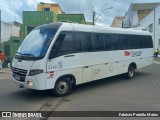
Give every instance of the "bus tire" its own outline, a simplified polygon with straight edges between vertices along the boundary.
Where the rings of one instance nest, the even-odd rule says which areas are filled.
[[[131,64],[128,69],[128,71],[125,75],[126,78],[128,79],[132,79],[134,77],[135,73],[135,69]]]
[[[72,89],[72,83],[69,78],[65,77],[60,78],[58,81],[57,81],[53,90],[53,94],[56,96],[60,97],[61,96],[65,96],[71,93]]]

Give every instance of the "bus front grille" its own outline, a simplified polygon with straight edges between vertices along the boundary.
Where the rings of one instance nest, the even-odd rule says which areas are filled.
[[[13,76],[15,80],[22,82],[25,82],[26,74],[27,74],[27,70],[17,68],[13,67],[12,68]]]

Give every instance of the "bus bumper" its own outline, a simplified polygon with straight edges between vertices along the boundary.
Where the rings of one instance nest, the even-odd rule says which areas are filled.
[[[31,89],[40,90],[45,90],[45,79],[43,79],[43,75],[44,77],[43,73],[40,75],[30,76],[26,76],[25,81],[23,82],[16,80],[13,76],[13,81],[20,86],[21,86],[21,89],[23,87]]]

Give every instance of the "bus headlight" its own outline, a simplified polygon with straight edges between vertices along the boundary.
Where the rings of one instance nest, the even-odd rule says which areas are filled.
[[[30,70],[29,75],[30,76],[36,75],[44,72],[43,71],[42,69],[33,69],[35,70]]]
[[[28,86],[31,86],[29,87],[33,86],[33,83],[31,81],[27,81]]]

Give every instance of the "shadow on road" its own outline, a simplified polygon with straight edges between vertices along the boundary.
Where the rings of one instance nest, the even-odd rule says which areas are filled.
[[[131,82],[133,80],[139,82],[137,81],[142,80],[143,76],[145,76],[145,77],[150,75],[150,73],[142,72],[136,72],[136,74],[134,78],[130,80],[128,79],[126,79],[122,76],[124,75],[120,75],[116,76],[103,79],[91,82],[90,82],[83,84],[75,86],[72,92],[73,94],[76,93],[83,92],[87,90],[97,89],[97,88],[101,87],[105,87],[116,84],[121,83]],[[24,99],[28,100],[32,99],[36,100],[54,97],[51,92],[51,90],[33,90],[25,88],[21,88],[23,89],[19,89],[10,93],[10,95],[15,97],[19,97],[19,99]]]
[[[43,99],[47,98],[54,97],[51,93],[51,91],[49,90],[33,90],[25,88],[21,88],[23,89],[17,89],[19,90],[12,92],[14,93],[11,93],[12,96],[17,97],[20,99],[31,100],[32,99],[36,100]]]
[[[145,77],[150,75],[150,73],[142,72],[136,72],[135,75],[136,76],[132,79],[127,79],[123,76],[125,75],[119,75],[111,77],[98,80],[90,82],[84,84],[78,85],[74,88],[73,93],[83,92],[87,90],[96,89],[100,87],[105,87],[116,84],[120,83],[124,83],[131,82],[134,80],[135,82],[135,79],[138,83],[139,80],[143,80],[144,75]]]

